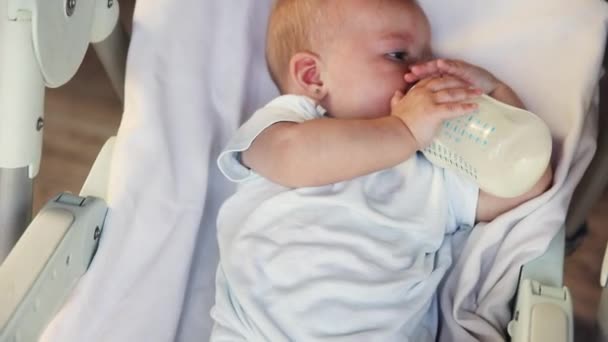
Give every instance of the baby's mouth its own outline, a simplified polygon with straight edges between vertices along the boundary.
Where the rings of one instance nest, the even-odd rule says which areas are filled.
[[[415,87],[415,86],[420,80],[410,83],[407,83],[403,91],[403,94],[405,94],[410,90]]]

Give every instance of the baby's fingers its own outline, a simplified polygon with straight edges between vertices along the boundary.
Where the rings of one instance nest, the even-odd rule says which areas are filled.
[[[391,99],[391,108],[394,108],[404,96],[403,92],[397,90]]]
[[[409,72],[404,75],[404,80],[409,83],[413,83],[419,81],[421,78],[416,75],[416,74]]]
[[[411,72],[406,73],[404,76],[405,81],[409,83],[413,83],[423,79],[428,78],[438,77],[442,75],[438,70],[437,72],[431,73],[424,73],[418,74]]]
[[[411,73],[418,76],[420,78],[424,78],[440,74],[441,70],[438,65],[438,60],[434,60],[412,65],[410,68]]]
[[[459,117],[468,114],[472,113],[478,109],[478,105],[474,103],[460,102],[449,102],[447,103],[438,104],[436,108],[437,109],[437,113],[443,120]]]
[[[437,68],[442,72],[462,78],[467,80],[468,76],[468,73],[472,67],[468,64],[464,62],[454,60],[450,60],[438,59],[436,63]]]
[[[443,77],[436,77],[429,79],[425,79],[420,82],[418,86],[425,87],[429,90],[433,92],[437,92],[441,91],[445,89],[463,87],[468,87],[467,83],[457,78],[449,76]]]
[[[479,96],[483,93],[480,89],[463,88],[447,88],[434,93],[434,99],[437,104],[443,103],[456,102],[473,99]]]

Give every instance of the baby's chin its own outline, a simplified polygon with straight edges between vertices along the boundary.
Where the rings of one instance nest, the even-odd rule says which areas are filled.
[[[386,111],[384,111],[375,113],[373,112],[359,113],[347,115],[337,115],[339,116],[334,115],[330,112],[329,111],[324,114],[325,117],[337,119],[375,119],[387,116],[391,115],[390,114],[390,110]]]

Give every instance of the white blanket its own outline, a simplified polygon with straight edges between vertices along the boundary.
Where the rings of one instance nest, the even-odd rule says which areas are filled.
[[[80,342],[111,341],[206,341],[211,325],[208,311],[214,299],[213,285],[217,260],[215,219],[218,207],[232,189],[215,168],[214,160],[223,144],[244,118],[276,94],[267,75],[263,55],[263,35],[270,0],[181,1],[149,0],[137,2],[127,76],[125,114],[118,136],[111,177],[110,214],[96,259],[63,309],[43,334],[42,341]],[[434,28],[436,53],[482,64],[514,87],[531,109],[547,119],[556,137],[556,185],[550,192],[483,227],[475,229],[446,280],[441,294],[444,325],[440,337],[446,341],[479,338],[496,341],[509,318],[507,303],[514,291],[519,265],[542,252],[563,221],[571,192],[594,152],[594,117],[587,114],[597,82],[605,32],[606,9],[602,0],[490,0],[471,0],[452,2],[421,0]]]

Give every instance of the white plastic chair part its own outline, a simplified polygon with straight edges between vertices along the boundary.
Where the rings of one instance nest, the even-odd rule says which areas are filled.
[[[600,280],[600,285],[604,288],[605,288],[608,282],[608,245],[607,245],[603,259],[601,267]]]
[[[608,341],[608,291],[605,287],[602,291],[600,301],[598,312],[597,320],[598,324],[598,332],[600,335],[599,341]]]
[[[32,180],[39,172],[42,148],[44,96],[44,82],[32,44],[32,25],[30,12],[19,12],[13,20],[8,20],[7,3],[0,0],[0,192],[0,257],[0,263],[5,259],[31,219],[32,191]]]
[[[112,32],[118,23],[119,15],[119,4],[117,0],[95,0],[95,14],[91,31],[91,35],[90,39],[91,43],[98,43],[106,39]]]
[[[64,193],[47,203],[33,221],[0,268],[0,342],[32,342],[37,341],[39,334],[60,307],[89,266],[98,245],[106,214],[107,208],[103,200],[90,197],[86,198]]]
[[[55,250],[74,220],[73,216],[70,212],[60,209],[52,209],[41,213],[32,225],[32,230],[28,231],[28,234],[23,236],[23,243],[30,243],[27,249],[20,249],[11,254],[0,270],[3,281],[0,285],[2,296],[0,300],[2,311],[0,318],[0,324],[5,327],[10,316],[17,308],[31,286],[35,281],[38,275],[47,261]],[[20,263],[26,266],[26,270],[31,270],[31,272],[20,272],[21,268]],[[37,240],[33,240],[32,236],[36,236]]]
[[[101,41],[93,44],[94,49],[108,76],[114,89],[120,100],[120,101],[124,103],[124,93],[127,55],[129,44],[129,38],[121,24],[115,26],[114,30],[108,37]]]
[[[119,22],[119,4],[117,0],[96,0],[96,7],[94,21],[91,33],[91,41],[96,52],[106,72],[117,95],[122,103],[124,100],[124,89],[128,43],[128,38],[122,26]]]
[[[11,341],[34,341],[80,277],[87,269],[97,247],[107,210],[105,202],[115,137],[111,137],[103,146],[81,190],[80,197],[69,194],[62,194],[45,206],[32,223],[0,269],[0,342]],[[25,272],[21,269],[24,265],[29,272]],[[70,270],[65,270],[66,266],[71,266]],[[65,261],[71,260],[64,266]]]
[[[0,187],[1,191],[0,200],[0,266],[13,247],[19,239],[32,219],[32,213],[31,206],[33,198],[33,181],[29,178],[27,168],[21,168],[17,169],[0,169]]]
[[[80,196],[85,197],[96,197],[108,201],[107,194],[109,178],[109,172],[113,154],[114,146],[116,138],[111,136],[104,145],[98,155],[80,192]]]
[[[44,104],[44,81],[32,45],[32,28],[31,17],[26,13],[22,12],[13,20],[7,20],[6,3],[0,7],[0,168],[8,168],[12,169],[28,167],[29,178],[34,178],[38,173],[42,147],[42,124]]]
[[[33,34],[27,43],[33,42],[35,53],[47,86],[56,87],[63,85],[76,73],[83,59],[89,44],[92,40],[96,42],[103,40],[111,33],[117,21],[118,15],[118,6],[115,0],[8,0],[8,19],[15,20],[24,12],[31,13],[31,21]]]
[[[508,328],[508,332],[511,337],[513,342],[541,342],[545,341],[560,342],[569,342],[573,341],[573,322],[572,303],[569,291],[566,287],[559,287],[545,286],[534,280],[525,279],[521,281],[518,291],[515,315],[514,320],[509,323]]]
[[[39,172],[42,148],[44,97],[45,84],[51,87],[57,87],[65,83],[75,74],[83,59],[90,40],[100,41],[108,37],[117,25],[118,17],[118,3],[114,0],[0,0],[0,169],[16,169],[27,168],[28,178],[33,179]],[[19,237],[30,219],[31,203],[31,196],[26,196],[27,202],[19,200],[4,206],[0,214],[0,228],[6,236]],[[124,83],[124,61],[112,63],[117,67],[108,68],[109,63],[104,63],[113,81]],[[10,239],[0,245],[0,262],[7,255],[16,240]],[[13,193],[31,190],[31,180],[24,189],[17,188],[22,184],[13,183],[1,189]],[[3,196],[0,201],[11,201],[11,197]],[[126,58],[126,53],[122,53],[117,61]],[[103,56],[102,61],[111,59]]]
[[[606,249],[604,256],[601,268],[600,283],[602,287],[602,291],[600,301],[597,318],[599,331],[604,340],[608,340],[608,291],[607,287],[608,283],[608,243]]]
[[[563,342],[571,342],[574,338],[574,328],[572,300],[568,288],[563,285],[563,269],[565,245],[565,228],[563,227],[552,241],[547,250],[542,256],[526,264],[522,269],[513,320],[509,323],[507,329],[509,334],[514,342],[541,342],[546,341]]]

